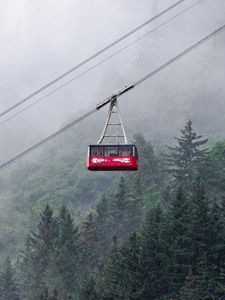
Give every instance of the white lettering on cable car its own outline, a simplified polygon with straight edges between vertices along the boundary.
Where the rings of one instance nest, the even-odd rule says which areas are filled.
[[[126,163],[130,163],[130,158],[116,158],[111,161],[117,162]]]
[[[107,162],[108,160],[109,159],[99,158],[93,158],[92,161],[92,163],[98,163]]]

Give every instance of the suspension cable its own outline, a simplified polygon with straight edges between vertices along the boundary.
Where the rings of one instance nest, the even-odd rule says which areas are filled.
[[[183,57],[210,39],[214,36],[220,33],[225,30],[225,24],[214,31],[197,42],[161,66],[150,73],[146,75],[134,83],[126,87],[118,92],[113,94],[109,97],[108,97],[95,107],[96,108],[68,124],[56,132],[50,135],[33,146],[27,149],[9,160],[4,163],[0,165],[0,170],[14,163],[29,153],[33,151],[49,141],[64,132],[80,122],[91,115],[98,110],[110,102],[117,97],[119,97],[131,89],[139,85],[151,77],[155,75],[164,69]]]
[[[95,112],[96,112],[96,109],[94,109],[75,120],[70,123],[54,133],[50,135],[36,144],[27,149],[14,157],[6,162],[0,165],[0,169],[4,168],[10,165],[23,157],[29,153],[33,152],[35,150],[40,147],[44,144],[51,140],[72,127],[91,115]]]
[[[199,1],[188,7],[177,14],[170,18],[166,21],[162,23],[158,26],[147,32],[143,35],[123,47],[109,56],[95,64],[81,73],[59,86],[55,89],[43,96],[38,99],[34,102],[30,104],[13,114],[9,117],[0,122],[0,126],[6,123],[10,120],[22,113],[28,109],[34,106],[43,100],[59,91],[60,90],[71,83],[89,72],[120,53],[146,37],[150,35],[169,23],[176,18],[180,16],[190,10],[201,2],[206,0],[199,0]]]
[[[114,46],[118,44],[147,25],[160,17],[174,8],[182,3],[187,0],[180,0],[175,3],[159,13],[138,26],[108,45],[99,51],[92,55],[75,66],[61,75],[57,77],[31,94],[26,97],[13,105],[0,113],[0,117],[4,116],[5,115],[14,109],[18,107],[32,98],[43,91],[70,74],[87,63],[105,52]]]

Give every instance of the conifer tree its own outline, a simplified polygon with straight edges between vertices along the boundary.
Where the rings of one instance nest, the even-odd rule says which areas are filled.
[[[184,285],[180,290],[179,294],[177,298],[179,300],[196,300],[198,299],[196,293],[197,295],[196,291],[197,281],[196,277],[192,271],[189,271],[189,272],[186,277]]]
[[[166,294],[168,289],[167,285],[168,285],[167,269],[166,266],[168,262],[166,254],[167,247],[166,240],[164,234],[164,219],[163,214],[161,208],[158,206],[151,209],[147,214],[145,222],[141,233],[142,243],[143,269],[143,273],[145,285],[143,299],[159,299],[162,294]]]
[[[124,299],[141,300],[143,297],[144,287],[144,283],[143,264],[141,247],[140,238],[136,233],[132,233],[129,237],[127,242],[122,246],[119,253],[120,261],[120,267],[124,270],[122,279],[123,291]]]
[[[55,280],[53,275],[55,272],[53,271],[55,266],[53,257],[55,252],[58,235],[58,226],[56,220],[53,216],[53,211],[48,204],[42,212],[40,221],[38,225],[38,230],[36,233],[32,233],[27,240],[26,247],[22,258],[21,269],[24,276],[24,284],[26,284],[27,291],[27,295],[28,299],[39,300],[41,295],[48,285],[51,279]]]
[[[109,197],[108,199],[104,193],[102,197],[100,200],[97,204],[96,209],[96,217],[95,215],[96,223],[96,227],[97,239],[100,247],[109,247],[111,243],[111,228],[110,221],[109,202],[111,199]]]
[[[138,164],[139,166],[139,170],[138,172],[142,183],[150,185],[157,184],[159,180],[159,163],[154,151],[154,149],[152,145],[149,141],[146,141],[143,135],[139,133],[135,135],[133,141],[136,146],[137,146],[139,155],[139,160]]]
[[[48,300],[58,300],[58,296],[59,294],[57,289],[54,289],[53,292],[52,296],[49,297]]]
[[[109,202],[109,223],[111,234],[111,236],[115,234],[118,239],[123,239],[127,237],[129,233],[137,229],[140,224],[141,214],[141,203],[140,198],[136,198],[132,195],[127,186],[127,183],[122,175],[121,177],[118,186],[117,190],[112,198]]]
[[[95,281],[90,275],[88,276],[87,276],[82,285],[81,291],[79,299],[82,300],[94,300],[98,299],[97,293],[96,290]]]
[[[108,300],[121,299],[122,295],[122,291],[120,287],[121,283],[120,277],[123,272],[123,271],[120,266],[120,261],[117,236],[116,238],[115,234],[113,237],[113,243],[111,251],[112,252],[108,255],[105,267],[105,270],[103,274],[102,283],[100,286],[100,289],[99,294],[101,294],[101,298],[100,299]]]
[[[174,147],[169,147],[171,151],[171,155],[168,158],[168,162],[169,170],[177,181],[184,184],[189,187],[190,187],[194,179],[199,175],[204,176],[206,159],[207,149],[201,149],[207,143],[208,139],[202,139],[202,135],[197,135],[192,127],[192,122],[188,121],[185,126],[185,128],[181,131],[182,135],[178,138],[174,138],[178,141],[178,146]]]
[[[88,272],[90,271],[92,267],[96,266],[98,258],[98,243],[96,229],[96,224],[94,216],[92,212],[90,212],[87,216],[83,223],[81,224],[82,238],[82,263],[85,267]]]
[[[14,282],[13,270],[11,264],[11,262],[9,258],[7,258],[1,270],[0,275],[0,292],[1,296],[0,299],[5,300],[19,300],[19,298],[15,281]]]
[[[169,265],[170,265],[169,271],[170,281],[170,291],[176,291],[180,289],[191,266],[191,262],[189,256],[189,252],[190,240],[188,234],[189,234],[190,214],[190,209],[187,197],[182,187],[183,186],[179,186],[171,203],[168,214],[167,239],[167,243],[170,245],[168,253],[170,257]]]
[[[106,270],[103,296],[103,299],[107,299],[118,300],[126,299],[141,300],[142,298],[144,281],[143,280],[142,260],[140,244],[140,239],[135,232],[129,236],[129,238],[119,250],[116,246],[113,249]]]
[[[35,233],[28,235],[25,245],[25,249],[21,252],[20,259],[21,260],[20,265],[20,285],[24,287],[21,292],[22,297],[30,299],[38,299],[38,300],[41,296],[43,300],[47,300],[48,292],[46,288],[42,286],[43,276],[43,270],[41,266],[41,259],[39,254],[40,250],[38,243],[39,241]],[[40,297],[39,296],[40,293]]]
[[[48,204],[47,204],[45,208],[41,214],[41,219],[38,225],[38,236],[40,240],[41,240],[47,251],[53,248],[55,244],[58,233],[58,228],[57,223],[54,217],[53,216],[53,211]]]
[[[55,254],[51,259],[54,266],[53,269],[58,276],[56,277],[52,275],[54,279],[55,283],[55,287],[61,287],[60,291],[60,295],[65,298],[68,295],[73,293],[75,289],[78,272],[78,261],[79,257],[78,255],[79,251],[78,242],[78,234],[77,229],[74,228],[73,221],[71,215],[69,211],[64,204],[60,209],[59,216],[57,220],[59,233],[56,245]]]
[[[209,203],[206,194],[203,182],[199,177],[194,183],[192,195],[190,201],[190,216],[191,216],[188,235],[191,241],[189,249],[189,255],[193,268],[195,267],[201,258],[201,256],[206,254],[208,250],[209,243],[208,236],[211,230],[210,225]]]

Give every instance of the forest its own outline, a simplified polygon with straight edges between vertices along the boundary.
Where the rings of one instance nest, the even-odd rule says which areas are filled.
[[[79,149],[75,149],[69,144],[64,148],[51,145],[32,163],[27,163],[14,170],[7,173],[7,179],[1,181],[2,196],[7,197],[9,180],[13,183],[14,195],[11,195],[14,211],[8,224],[0,230],[1,240],[0,299],[5,300],[131,300],[203,300],[224,299],[225,291],[225,206],[224,202],[225,182],[225,140],[219,140],[213,144],[208,143],[208,138],[197,133],[191,121],[187,121],[180,134],[170,146],[155,146],[140,133],[134,135],[133,140],[139,151],[139,172],[117,172],[87,176],[79,172],[80,166]],[[18,180],[18,174],[27,179],[23,187]],[[54,157],[52,163],[46,163],[50,158]],[[67,136],[65,140],[70,140],[72,136]]]

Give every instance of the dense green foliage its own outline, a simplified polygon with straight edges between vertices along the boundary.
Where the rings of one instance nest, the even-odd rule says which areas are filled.
[[[134,173],[116,173],[112,176],[98,175],[94,190],[89,195],[92,199],[87,198],[93,183],[89,183],[94,177],[84,180],[84,173],[81,177],[84,185],[87,213],[82,216],[74,212],[74,207],[78,194],[74,193],[74,183],[71,173],[76,174],[77,165],[71,167],[70,155],[64,157],[67,163],[63,164],[63,159],[57,168],[59,188],[53,188],[51,182],[52,193],[48,190],[46,181],[40,185],[41,197],[46,197],[44,202],[36,199],[34,193],[29,194],[28,199],[32,198],[34,207],[39,202],[39,208],[34,216],[31,228],[25,231],[26,238],[23,249],[11,255],[12,263],[8,257],[0,270],[0,283],[1,299],[6,300],[92,300],[129,300],[177,300],[224,299],[225,289],[225,208],[223,195],[224,191],[225,142],[221,141],[209,149],[204,148],[208,141],[195,133],[189,121],[177,140],[178,146],[170,148],[166,154],[155,150],[151,143],[145,140],[140,133],[133,138],[139,150],[139,171]],[[96,197],[96,190],[102,182],[105,187]],[[34,174],[41,171],[30,166]],[[60,206],[56,198],[60,195],[59,200],[63,199]],[[24,168],[23,172],[30,174],[28,169]],[[47,197],[43,190],[48,191]]]

